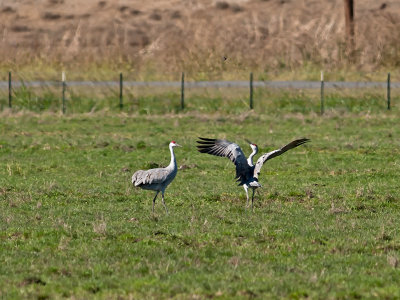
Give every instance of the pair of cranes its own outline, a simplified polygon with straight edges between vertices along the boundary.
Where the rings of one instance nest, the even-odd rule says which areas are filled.
[[[247,141],[253,151],[247,159],[239,146],[235,143],[230,142],[226,140],[206,138],[199,137],[197,148],[199,152],[228,158],[236,165],[236,178],[240,185],[242,185],[246,193],[247,200],[246,207],[249,205],[249,200],[248,189],[252,189],[251,207],[253,211],[254,196],[255,190],[261,186],[258,180],[261,168],[265,162],[305,143],[311,141],[306,138],[298,139],[293,141],[279,149],[263,154],[254,165],[253,158],[258,152],[258,146],[248,141]],[[169,147],[171,154],[171,160],[169,165],[164,168],[158,168],[146,170],[140,170],[134,173],[132,177],[132,183],[135,187],[139,187],[143,189],[156,191],[156,195],[153,199],[153,204],[152,208],[153,214],[156,199],[159,193],[162,192],[162,203],[167,214],[168,210],[164,198],[165,189],[172,182],[176,175],[178,170],[174,151],[174,147],[182,147],[174,141],[170,141]]]

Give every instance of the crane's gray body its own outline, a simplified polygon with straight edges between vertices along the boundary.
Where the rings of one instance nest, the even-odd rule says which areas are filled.
[[[172,182],[175,177],[177,173],[177,167],[176,165],[171,168],[169,166],[165,168],[158,168],[146,170],[139,170],[133,174],[132,178],[132,182],[135,187],[139,187],[146,190],[151,190],[160,192],[161,191],[165,191],[166,187]]]
[[[150,190],[157,191],[153,201],[152,211],[154,212],[155,201],[160,191],[162,194],[162,202],[167,213],[169,212],[164,201],[164,192],[167,187],[173,180],[176,177],[178,169],[173,149],[173,147],[180,146],[173,141],[169,144],[169,148],[171,153],[171,162],[167,167],[163,168],[158,168],[146,170],[139,170],[134,173],[132,177],[132,183],[135,187],[139,187],[146,190]]]
[[[252,204],[253,209],[254,190],[262,186],[258,183],[258,178],[261,168],[266,161],[282,154],[289,150],[299,146],[309,141],[309,139],[301,139],[295,140],[281,148],[264,154],[257,161],[256,165],[253,164],[253,156],[258,153],[258,146],[249,142],[249,143],[253,151],[247,159],[241,149],[237,144],[224,140],[204,138],[199,138],[198,145],[197,147],[199,152],[206,153],[217,156],[227,157],[236,165],[236,178],[240,185],[244,186],[247,198],[247,204],[249,201],[248,192],[248,188],[253,189]]]

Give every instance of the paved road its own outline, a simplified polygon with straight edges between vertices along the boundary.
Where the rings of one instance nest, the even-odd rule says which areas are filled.
[[[253,87],[285,88],[298,89],[319,89],[322,84],[318,81],[253,81]],[[185,82],[185,88],[224,88],[228,87],[249,88],[249,81],[200,81],[198,82]],[[337,88],[342,89],[347,88],[351,89],[356,88],[387,88],[387,82],[325,82],[325,88]],[[138,86],[159,87],[180,87],[181,83],[179,82],[163,82],[159,81],[147,82],[125,81],[123,86],[134,87]],[[119,86],[119,81],[100,81],[96,82],[86,81],[71,81],[66,83],[69,86],[111,86]],[[23,84],[28,87],[54,86],[61,85],[61,82],[57,81],[28,81]],[[8,81],[0,81],[0,89],[8,89]],[[400,88],[400,82],[391,82],[391,88]],[[12,83],[13,87],[18,87],[22,86],[22,82],[16,81]]]

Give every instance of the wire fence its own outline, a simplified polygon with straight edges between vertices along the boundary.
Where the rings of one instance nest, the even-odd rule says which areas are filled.
[[[127,106],[129,111],[140,110],[139,103],[147,102],[148,107],[155,105],[170,105],[174,111],[190,108],[194,110],[193,102],[200,102],[200,98],[210,98],[222,104],[220,100],[228,94],[226,90],[231,90],[231,95],[227,98],[238,98],[241,108],[253,109],[267,97],[271,100],[274,95],[280,94],[298,101],[297,94],[306,101],[312,100],[313,110],[316,110],[316,94],[319,94],[319,112],[323,115],[328,105],[340,103],[347,99],[354,100],[358,97],[363,101],[375,101],[388,110],[392,109],[393,104],[392,89],[400,89],[400,82],[391,82],[389,73],[386,81],[378,82],[363,82],[325,81],[321,72],[321,81],[254,81],[252,72],[248,81],[201,81],[191,82],[185,81],[185,74],[182,73],[180,81],[153,81],[149,82],[124,80],[123,73],[119,77],[118,81],[67,81],[64,72],[60,81],[32,81],[14,80],[10,71],[7,81],[0,81],[0,109],[10,108],[15,110],[22,109],[45,110],[45,109],[60,110],[64,113],[68,111],[83,111],[108,106],[114,109],[118,107],[121,111]],[[215,97],[209,89],[220,90],[219,95]],[[343,91],[358,90],[357,92],[348,92],[345,96]],[[92,105],[81,105],[86,100]],[[201,93],[192,92],[200,89],[204,91]],[[275,97],[278,101],[282,101],[283,97]],[[147,89],[146,97],[142,92]],[[192,105],[186,106],[189,100]],[[82,109],[77,109],[80,103]],[[217,110],[219,105],[213,105]],[[309,95],[304,95],[306,90]],[[308,106],[311,103],[303,103]],[[74,110],[68,109],[74,107]]]

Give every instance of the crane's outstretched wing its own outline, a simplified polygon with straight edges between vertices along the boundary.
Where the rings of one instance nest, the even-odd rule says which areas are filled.
[[[255,166],[254,173],[254,177],[258,179],[258,176],[260,173],[261,168],[266,161],[278,156],[284,153],[289,150],[299,146],[310,141],[309,139],[305,138],[301,139],[295,140],[281,148],[277,150],[276,150],[266,153],[259,158]]]
[[[250,168],[247,162],[247,160],[243,152],[240,147],[236,144],[225,140],[214,139],[204,138],[199,137],[200,140],[196,142],[200,145],[197,145],[198,151],[202,153],[206,153],[217,156],[226,157],[230,159],[234,163],[236,167],[236,178],[242,183],[246,181],[249,176],[249,172]]]

